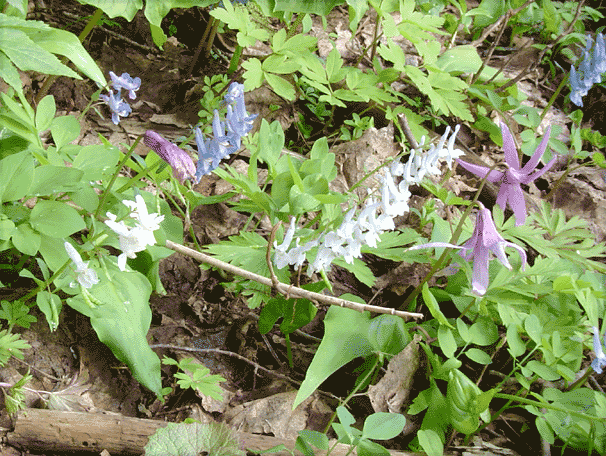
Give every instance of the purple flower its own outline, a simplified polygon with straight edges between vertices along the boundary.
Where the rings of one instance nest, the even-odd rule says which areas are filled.
[[[473,164],[457,159],[457,163],[467,170],[483,178],[488,175],[487,180],[494,183],[501,182],[496,202],[504,211],[507,204],[513,210],[516,221],[516,226],[524,225],[526,217],[526,207],[521,184],[529,184],[545,173],[555,162],[556,156],[540,170],[535,170],[545,150],[549,139],[550,126],[547,130],[541,142],[528,162],[520,169],[518,155],[512,135],[505,124],[501,123],[505,159],[508,169],[504,172],[492,170],[486,167]]]
[[[129,98],[133,100],[137,97],[135,93],[140,88],[141,84],[141,79],[138,77],[132,78],[129,74],[125,72],[119,77],[111,71],[109,73],[112,80],[113,85],[114,89],[119,90],[123,88],[129,92]]]
[[[606,368],[606,356],[602,349],[602,345],[600,339],[598,327],[592,327],[593,331],[593,345],[594,351],[596,358],[592,361],[591,366],[596,373],[601,374],[605,366]],[[604,343],[606,347],[606,334],[604,339]]]
[[[247,135],[252,129],[254,120],[258,114],[249,115],[246,111],[244,96],[244,85],[234,82],[230,86],[227,93],[224,98],[225,102],[228,104],[227,109],[227,127],[232,136],[236,140],[231,143],[239,149],[241,137]]]
[[[522,260],[522,269],[524,269],[526,262],[526,253],[522,248],[511,242],[506,241],[497,231],[492,218],[491,212],[478,202],[480,206],[480,210],[477,215],[475,228],[471,238],[462,246],[454,245],[449,243],[437,242],[419,245],[409,248],[409,250],[415,250],[434,247],[443,248],[453,248],[466,250],[466,252],[460,254],[464,259],[469,260],[473,259],[472,287],[474,293],[481,296],[485,294],[489,284],[489,269],[490,252],[494,253],[497,259],[506,267],[511,270],[512,268],[505,254],[504,247],[514,247],[519,253]]]
[[[173,174],[182,184],[187,178],[196,179],[196,168],[191,158],[187,152],[165,139],[154,131],[148,130],[144,135],[143,142],[154,151],[173,168]]]
[[[120,117],[126,117],[132,112],[131,108],[127,103],[123,101],[120,90],[114,95],[113,91],[109,89],[109,96],[101,94],[100,97],[105,103],[107,103],[112,113],[112,121],[115,125],[119,125]]]
[[[518,251],[522,260],[522,270],[525,266],[526,262],[526,253],[522,248],[511,242],[506,241],[497,231],[492,218],[491,212],[478,202],[481,208],[477,215],[475,228],[472,237],[462,246],[467,252],[461,255],[467,260],[474,259],[473,264],[472,287],[475,294],[482,295],[486,292],[489,282],[489,274],[488,270],[490,253],[492,251],[498,260],[508,269],[512,268],[505,254],[504,247],[513,247]]]

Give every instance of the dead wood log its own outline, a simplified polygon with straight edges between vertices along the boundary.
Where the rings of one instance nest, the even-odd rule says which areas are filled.
[[[167,426],[167,422],[126,417],[120,415],[54,411],[42,409],[25,409],[18,413],[14,431],[7,434],[8,441],[12,446],[34,451],[77,452],[88,451],[98,453],[105,449],[113,456],[121,454],[142,455],[149,436],[153,434],[158,428]],[[283,444],[290,449],[294,448],[294,441],[273,437],[239,432],[239,437],[244,448],[259,451]],[[337,456],[346,456],[349,446],[339,445],[331,454]],[[392,456],[422,456],[418,453],[391,451]],[[287,452],[273,453],[278,456],[288,456]],[[325,452],[319,452],[318,455],[325,455]]]

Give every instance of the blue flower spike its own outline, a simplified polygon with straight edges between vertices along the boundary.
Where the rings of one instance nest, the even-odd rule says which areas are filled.
[[[111,90],[109,90],[109,96],[101,94],[100,97],[105,103],[107,103],[112,113],[112,122],[116,125],[118,125],[120,121],[120,117],[126,117],[132,112],[131,108],[122,98],[120,89],[116,94]]]
[[[591,366],[596,373],[602,374],[604,366],[606,368],[606,356],[602,348],[602,344],[600,340],[599,331],[596,326],[592,327],[593,331],[593,347],[596,358],[592,361]],[[606,347],[606,334],[604,340],[604,344]]]
[[[140,89],[141,83],[141,79],[138,77],[132,78],[129,74],[125,72],[121,76],[117,76],[114,72],[110,71],[109,73],[112,80],[113,88],[119,90],[122,88],[128,91],[128,95],[131,100],[135,100],[136,96],[135,92]]]
[[[583,107],[583,103],[582,99],[588,92],[595,83],[600,83],[602,73],[606,72],[606,38],[601,33],[596,36],[595,46],[593,40],[588,34],[587,39],[586,47],[583,53],[583,59],[577,71],[572,65],[569,77],[571,87],[570,100],[579,107]]]

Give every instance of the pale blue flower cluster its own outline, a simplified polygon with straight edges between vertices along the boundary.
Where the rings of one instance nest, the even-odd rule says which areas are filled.
[[[208,174],[219,166],[221,160],[241,148],[241,138],[249,133],[253,127],[253,122],[257,115],[249,115],[246,111],[244,99],[244,85],[234,82],[230,86],[224,98],[227,105],[226,123],[220,120],[218,111],[214,110],[214,117],[212,125],[213,137],[206,139],[198,126],[194,129],[198,152],[198,162],[196,166],[187,152],[165,139],[157,133],[150,130],[146,132],[143,139],[144,143],[154,151],[173,168],[173,173],[178,180],[183,183],[187,178],[199,182],[202,176]]]
[[[135,93],[141,87],[141,79],[138,77],[133,78],[127,73],[123,73],[120,77],[111,71],[109,73],[112,80],[113,88],[118,91],[115,93],[109,88],[109,95],[100,95],[100,98],[106,103],[107,103],[112,113],[112,121],[115,125],[119,125],[120,117],[127,117],[132,111],[132,110],[129,104],[123,100],[121,93],[121,88],[127,90],[129,98],[133,100],[137,97]]]
[[[233,81],[224,98],[227,105],[226,123],[220,120],[218,111],[215,109],[212,127],[214,137],[206,139],[199,128],[195,128],[195,136],[199,154],[195,178],[197,183],[202,176],[208,174],[213,170],[217,168],[221,160],[237,150],[241,147],[241,138],[246,135],[252,130],[253,122],[257,115],[249,115],[246,111],[244,96],[244,85]]]
[[[583,59],[579,67],[578,71],[572,65],[569,78],[571,87],[570,100],[576,105],[582,107],[583,105],[582,97],[584,97],[595,83],[600,83],[602,73],[606,72],[606,39],[601,33],[596,36],[595,46],[592,38],[588,35],[587,38],[586,48],[583,52]],[[593,46],[593,53],[591,51]]]
[[[327,270],[335,259],[344,258],[346,262],[352,264],[355,258],[361,257],[361,248],[364,244],[375,248],[382,232],[395,229],[394,218],[405,214],[409,209],[408,202],[411,195],[408,186],[420,183],[427,175],[439,175],[441,172],[438,165],[440,160],[445,160],[450,168],[453,161],[464,153],[460,150],[454,148],[454,142],[460,126],[457,126],[451,136],[449,126],[437,145],[432,144],[427,152],[412,150],[405,165],[395,160],[381,177],[380,200],[370,198],[356,218],[356,208],[351,209],[345,216],[339,228],[333,231],[323,233],[317,238],[299,246],[300,238],[296,238],[294,247],[290,248],[295,233],[296,223],[293,218],[281,244],[274,243],[275,250],[274,261],[278,269],[290,265],[300,267],[306,260],[306,253],[317,247],[317,251],[314,261],[309,264],[307,271],[309,276],[317,271]],[[424,145],[423,137],[420,146]]]
[[[594,326],[592,327],[593,331],[593,345],[594,351],[596,358],[592,361],[591,366],[596,373],[600,374],[603,372],[603,368],[606,367],[606,356],[603,351],[598,328]],[[604,343],[606,347],[606,334],[604,337]]]

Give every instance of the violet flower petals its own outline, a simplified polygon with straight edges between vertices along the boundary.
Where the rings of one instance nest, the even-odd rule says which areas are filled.
[[[148,130],[144,135],[143,142],[154,151],[173,168],[173,174],[182,184],[187,178],[195,179],[196,173],[196,167],[188,153],[174,144],[164,138],[154,131]]]
[[[457,163],[467,170],[482,178],[488,174],[488,181],[501,183],[496,202],[504,211],[507,205],[513,210],[517,226],[524,224],[527,216],[524,194],[520,184],[529,184],[549,170],[555,162],[555,157],[539,170],[535,170],[547,147],[551,130],[549,126],[530,160],[521,168],[516,147],[512,136],[505,123],[501,123],[505,160],[509,168],[505,172],[491,171],[487,167],[468,163],[457,159]]]
[[[119,89],[116,94],[111,90],[109,90],[109,96],[103,94],[99,95],[100,99],[104,101],[109,107],[112,114],[112,121],[115,125],[119,125],[120,117],[127,117],[132,111],[130,105],[123,100]]]
[[[118,76],[112,71],[109,72],[111,78],[114,89],[119,90],[123,88],[128,91],[129,97],[133,101],[136,97],[135,92],[140,89],[141,83],[141,79],[138,77],[132,78],[129,74],[125,72],[120,76]]]

